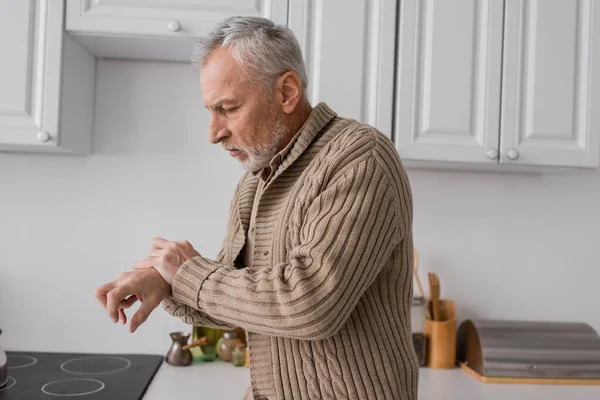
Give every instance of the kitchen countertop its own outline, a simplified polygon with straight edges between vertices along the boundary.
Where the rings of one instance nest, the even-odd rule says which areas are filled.
[[[595,400],[600,399],[600,386],[539,385],[528,385],[482,383],[458,368],[447,370],[435,370],[428,368],[421,368],[419,383],[419,400],[522,400]]]
[[[419,385],[419,400],[584,400],[600,400],[600,386],[526,385],[502,384],[483,384],[459,369],[445,370],[434,370],[421,367]],[[163,362],[143,400],[185,399],[202,398],[235,400],[241,399],[250,381],[248,368],[236,367],[218,360],[211,363],[197,364],[187,367],[173,367]],[[206,395],[201,397],[197,394]]]
[[[143,400],[188,399],[208,399],[241,400],[250,382],[249,369],[244,367],[234,367],[231,363],[216,360],[208,363],[195,363],[186,367],[176,367],[163,362],[146,392]]]

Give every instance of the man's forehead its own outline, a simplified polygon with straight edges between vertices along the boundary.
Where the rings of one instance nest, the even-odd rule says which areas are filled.
[[[234,83],[242,77],[242,69],[238,62],[233,58],[228,49],[220,48],[213,51],[201,68],[200,72],[200,76],[202,84],[208,83],[215,84],[221,84]]]
[[[201,87],[207,107],[221,103],[225,100],[232,100],[244,85],[246,79],[243,79],[241,67],[229,53],[228,49],[217,49],[209,58],[200,71],[200,75]]]

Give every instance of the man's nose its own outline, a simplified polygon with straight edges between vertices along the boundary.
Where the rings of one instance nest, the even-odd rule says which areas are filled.
[[[217,144],[221,141],[229,136],[229,131],[225,125],[220,122],[218,117],[211,116],[211,119],[209,125],[209,141],[213,144]]]

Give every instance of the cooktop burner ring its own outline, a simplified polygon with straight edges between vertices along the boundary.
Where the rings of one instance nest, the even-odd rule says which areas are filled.
[[[101,381],[95,379],[87,378],[72,378],[70,379],[62,379],[49,382],[42,386],[41,391],[45,394],[52,396],[75,397],[87,395],[99,392],[105,388],[105,384]],[[86,382],[94,384],[99,384],[99,386],[94,389],[79,393],[56,393],[51,391],[53,390],[47,387],[54,385],[58,385],[67,383],[69,382],[74,382],[81,383]]]
[[[33,356],[21,355],[8,355],[8,369],[14,369],[25,368],[36,364],[38,360],[34,357]],[[14,365],[14,359],[25,359],[25,363],[21,364]]]
[[[0,386],[0,392],[6,391],[7,390],[14,386],[16,383],[16,379],[13,377],[8,375],[7,382],[4,386]]]
[[[112,356],[88,356],[84,357],[76,358],[63,362],[60,367],[62,371],[72,374],[79,375],[102,375],[120,372],[127,369],[131,366],[131,361],[126,358],[122,357]],[[96,371],[78,371],[77,368],[67,366],[72,363],[91,361],[108,361],[117,361],[122,363],[122,365],[108,369]]]

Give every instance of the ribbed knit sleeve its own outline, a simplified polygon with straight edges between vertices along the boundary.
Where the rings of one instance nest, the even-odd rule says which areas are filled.
[[[321,340],[335,334],[344,324],[360,298],[372,283],[404,234],[398,214],[400,209],[398,193],[404,191],[399,180],[389,178],[374,155],[369,155],[343,169],[306,207],[306,213],[300,231],[300,240],[288,253],[288,260],[268,268],[254,269],[250,268],[236,269],[232,266],[200,256],[187,261],[176,274],[173,285],[173,298],[178,302],[220,321],[262,334],[306,340]],[[274,235],[285,235],[284,231]]]
[[[233,329],[237,326],[223,322],[217,319],[212,318],[206,313],[183,304],[174,300],[172,296],[167,297],[169,298],[164,299],[162,304],[164,309],[173,316],[178,317],[187,324],[220,329]]]

